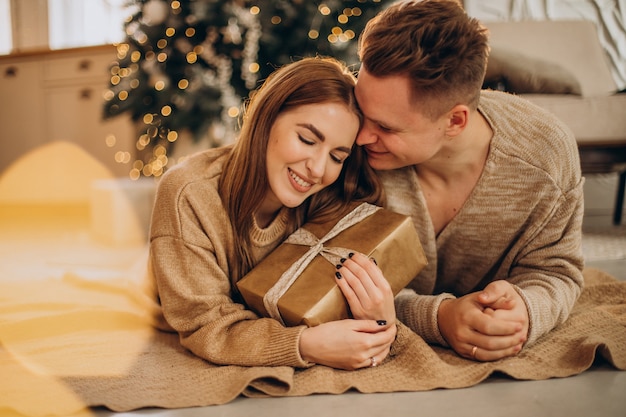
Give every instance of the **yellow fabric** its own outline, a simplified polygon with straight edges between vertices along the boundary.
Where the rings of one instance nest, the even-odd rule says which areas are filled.
[[[59,141],[54,141],[36,148],[14,161],[0,176],[0,203],[7,204],[89,204],[92,180],[113,178],[112,173],[100,162],[78,145],[69,142]]]
[[[61,280],[49,280],[33,283],[14,282],[0,284],[0,343],[0,367],[5,375],[12,376],[0,378],[1,406],[12,408],[27,415],[44,415],[50,412],[60,415],[75,413],[88,405],[78,393],[64,382],[63,378],[123,378],[130,370],[152,336],[151,304],[139,289],[121,282],[111,282],[87,281],[68,274]]]
[[[175,334],[153,330],[155,306],[150,288],[126,279],[99,281],[68,274],[62,278],[31,282],[0,282],[0,369],[4,377],[0,379],[0,415],[89,415],[88,407],[101,405],[120,411],[152,406],[170,408],[198,406],[225,403],[239,396],[297,396],[318,393],[342,393],[351,388],[364,392],[412,391],[471,386],[482,381],[497,370],[518,379],[543,379],[573,375],[589,369],[597,355],[603,357],[618,369],[626,370],[626,282],[619,282],[601,271],[588,269],[585,273],[587,285],[569,320],[516,357],[494,363],[478,363],[460,358],[449,350],[430,346],[401,324],[391,357],[378,367],[351,372],[334,370],[321,366],[297,371],[288,367],[253,367],[215,366],[193,355],[181,347]]]

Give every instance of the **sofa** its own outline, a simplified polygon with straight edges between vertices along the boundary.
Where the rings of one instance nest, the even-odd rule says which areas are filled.
[[[553,21],[484,22],[489,31],[491,49],[485,81],[485,88],[499,89],[517,94],[555,114],[571,129],[578,143],[583,174],[617,172],[619,177],[613,220],[614,225],[621,223],[626,177],[626,92],[619,91],[612,75],[610,61],[599,40],[595,24],[586,20],[567,21]]]

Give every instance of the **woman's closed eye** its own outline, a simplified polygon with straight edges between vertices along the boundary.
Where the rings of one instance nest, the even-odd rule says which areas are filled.
[[[334,151],[329,153],[329,155],[332,161],[338,164],[343,164],[345,160],[345,159],[350,155],[342,151]],[[316,144],[315,140],[308,139],[301,135],[298,135],[299,140],[303,142],[303,143],[307,145],[312,146]]]
[[[298,135],[299,140],[308,145],[312,145],[311,146],[315,144],[315,140],[308,139],[303,136],[299,134]]]
[[[335,153],[331,152],[330,155],[331,160],[336,163],[339,164],[343,164],[349,155],[344,153],[344,152]]]

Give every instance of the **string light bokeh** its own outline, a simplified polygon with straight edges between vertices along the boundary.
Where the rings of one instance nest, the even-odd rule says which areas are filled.
[[[115,161],[128,165],[130,178],[157,177],[176,162],[172,156],[176,143],[184,134],[196,141],[207,140],[208,146],[218,146],[235,141],[243,101],[275,68],[297,59],[318,54],[333,56],[351,65],[357,65],[356,40],[365,23],[392,0],[328,0],[322,3],[300,0],[268,0],[264,1],[220,0],[134,0],[134,11],[125,22],[125,41],[117,45],[117,59],[110,67],[110,84],[104,95],[104,117],[109,118],[129,112],[137,127],[136,153],[115,152]],[[116,139],[108,136],[106,145],[115,149]]]

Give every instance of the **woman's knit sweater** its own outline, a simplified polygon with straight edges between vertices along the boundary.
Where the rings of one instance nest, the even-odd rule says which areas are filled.
[[[215,364],[250,366],[278,366],[305,367],[310,366],[299,354],[299,339],[304,326],[285,328],[276,320],[259,317],[232,298],[229,268],[234,262],[234,244],[230,221],[217,190],[227,150],[222,148],[209,150],[191,157],[166,173],[161,179],[156,196],[150,235],[150,253],[151,267],[165,320],[180,336],[181,344],[197,355]],[[279,245],[285,237],[287,210],[282,210],[268,228],[260,229],[255,224],[252,233],[254,257],[259,261]]]
[[[474,191],[454,218],[436,237],[414,167],[379,172],[383,180],[388,201],[388,209],[412,216],[428,259],[429,264],[409,286],[416,292],[404,290],[395,300],[398,317],[428,342],[446,345],[437,325],[437,310],[442,299],[463,295],[482,289],[491,281],[505,279],[513,284],[526,302],[530,320],[529,345],[566,319],[581,291],[583,259],[581,245],[581,230],[583,210],[583,183],[575,140],[567,128],[554,117],[519,97],[494,91],[483,91],[478,109],[491,125],[493,136],[486,164]]]

